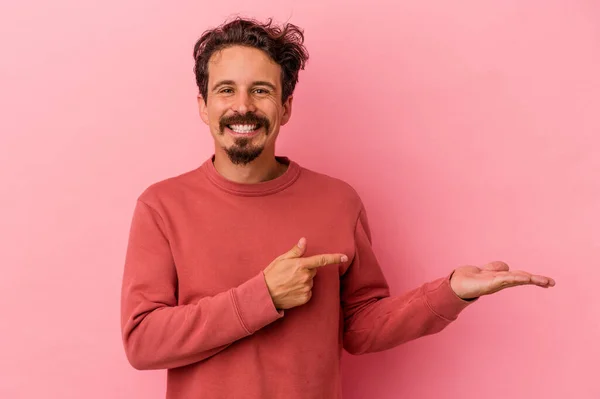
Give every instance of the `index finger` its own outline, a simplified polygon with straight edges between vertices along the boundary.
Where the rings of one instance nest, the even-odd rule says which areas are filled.
[[[337,264],[345,262],[349,259],[345,254],[322,254],[320,255],[316,255],[304,258],[302,258],[302,266],[308,269],[314,269],[322,267],[328,265],[333,264]]]

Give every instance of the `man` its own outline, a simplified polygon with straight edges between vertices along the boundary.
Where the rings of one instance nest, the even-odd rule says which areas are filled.
[[[548,287],[556,284],[551,278],[510,270],[504,262],[458,267],[445,276],[397,297],[390,297],[388,285],[372,249],[367,213],[357,192],[346,182],[303,168],[288,157],[275,156],[275,144],[280,128],[291,118],[294,86],[308,58],[300,28],[290,24],[280,27],[239,18],[203,34],[194,48],[195,72],[199,90],[198,101],[200,116],[209,128],[215,143],[214,154],[196,169],[151,185],[139,196],[133,216],[125,264],[122,295],[122,330],[128,360],[136,369],[168,369],[167,399],[267,398],[316,399],[341,397],[339,365],[342,348],[353,354],[386,350],[413,339],[441,331],[477,298],[509,287],[527,284]]]

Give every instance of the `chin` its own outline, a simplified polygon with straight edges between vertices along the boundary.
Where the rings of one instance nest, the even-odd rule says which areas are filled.
[[[245,165],[255,160],[263,153],[264,147],[253,147],[241,148],[237,146],[233,146],[225,149],[228,157],[231,162],[236,165]]]

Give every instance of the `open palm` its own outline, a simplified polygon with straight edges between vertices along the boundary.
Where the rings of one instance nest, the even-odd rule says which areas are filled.
[[[536,275],[523,271],[510,271],[509,267],[505,262],[495,261],[481,267],[473,266],[463,266],[455,269],[450,281],[453,291],[460,297],[464,299],[471,299],[479,297],[483,295],[488,295],[509,287],[524,285],[534,285],[546,288],[554,286],[555,282],[552,278],[540,275]]]

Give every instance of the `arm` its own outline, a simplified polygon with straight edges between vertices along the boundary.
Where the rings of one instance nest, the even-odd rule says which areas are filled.
[[[137,369],[156,369],[180,367],[203,360],[221,351],[236,341],[252,334],[263,327],[282,317],[283,313],[276,310],[266,285],[262,272],[241,285],[211,297],[205,297],[192,304],[178,305],[177,294],[177,274],[162,220],[156,211],[138,199],[132,221],[124,269],[121,303],[121,317],[123,340],[128,360]]]
[[[353,354],[360,354],[385,350],[422,336],[437,333],[457,318],[459,313],[472,301],[466,301],[457,296],[450,286],[450,276],[432,281],[399,296],[391,297],[388,285],[371,246],[371,236],[365,209],[362,205],[355,231],[355,257],[342,279],[341,297],[344,316],[344,349]]]

